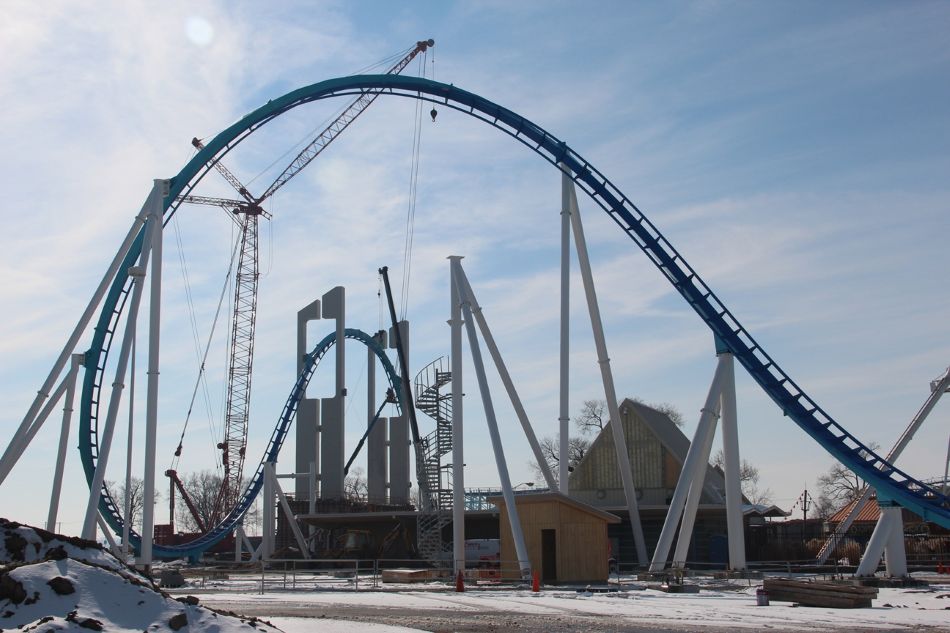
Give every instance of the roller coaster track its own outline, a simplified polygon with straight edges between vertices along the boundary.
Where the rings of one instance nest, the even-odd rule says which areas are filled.
[[[177,197],[189,194],[216,161],[220,159],[261,126],[297,106],[330,97],[371,94],[390,95],[432,102],[482,120],[524,144],[556,168],[564,170],[585,193],[630,237],[770,397],[789,418],[832,455],[877,490],[880,501],[897,503],[926,519],[950,529],[950,498],[893,466],[860,441],[816,404],[754,339],[675,248],[623,192],[567,144],[524,117],[482,97],[453,86],[419,78],[390,75],[365,75],[333,79],[306,86],[266,103],[218,134],[171,179],[169,196],[165,200],[166,223],[178,208]],[[95,466],[93,456],[99,391],[115,323],[130,282],[126,271],[134,264],[142,247],[143,230],[130,250],[107,295],[86,360],[87,365],[82,394],[80,429],[91,441],[79,444],[89,479]],[[259,473],[225,521],[234,523],[251,490],[255,495],[260,483]],[[100,505],[113,528],[118,517],[113,500],[105,493]]]
[[[161,558],[174,558],[196,556],[217,543],[230,533],[241,521],[262,487],[265,462],[276,462],[279,453],[295,415],[297,407],[320,361],[336,342],[336,333],[332,332],[319,342],[305,360],[304,366],[293,387],[268,443],[264,456],[251,480],[225,518],[201,536],[186,544],[175,546],[153,545],[154,555]],[[381,362],[390,385],[396,393],[400,393],[396,387],[401,384],[393,366],[385,352],[371,336],[360,330],[347,328],[344,332],[345,338],[360,341],[374,352]],[[92,430],[80,428],[80,437],[87,439],[80,448],[89,483],[95,468],[93,455],[96,451],[95,433],[83,432]],[[112,498],[108,497],[100,507],[105,520],[119,535],[123,532],[123,514]],[[142,537],[133,531],[130,540],[137,549]],[[397,394],[397,405],[401,411],[402,405]],[[107,490],[103,488],[103,497],[107,496]]]

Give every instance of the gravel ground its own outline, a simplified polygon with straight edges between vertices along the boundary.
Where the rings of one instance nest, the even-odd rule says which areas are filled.
[[[734,628],[713,628],[705,626],[671,628],[669,624],[653,624],[646,622],[632,625],[628,622],[616,623],[607,622],[601,614],[580,615],[575,611],[561,615],[540,615],[498,610],[474,611],[459,611],[382,608],[372,608],[361,605],[334,604],[315,606],[290,603],[257,608],[253,603],[241,609],[242,615],[254,615],[265,620],[269,617],[307,617],[366,622],[419,629],[435,633],[466,632],[518,631],[528,633],[572,633],[578,631],[589,631],[627,633],[646,633],[668,631],[674,633],[734,633]],[[218,605],[212,600],[202,600],[202,604],[214,608],[232,609],[236,606],[232,603]]]

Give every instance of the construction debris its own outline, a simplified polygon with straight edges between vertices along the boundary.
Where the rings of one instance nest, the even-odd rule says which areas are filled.
[[[771,600],[793,602],[803,606],[834,608],[871,608],[873,599],[878,597],[878,588],[861,586],[857,584],[849,584],[781,578],[769,578],[764,580],[764,588]]]

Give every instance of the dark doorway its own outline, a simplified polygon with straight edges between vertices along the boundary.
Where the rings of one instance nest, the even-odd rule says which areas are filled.
[[[541,529],[541,551],[542,581],[547,584],[553,584],[557,582],[557,560],[556,529]]]

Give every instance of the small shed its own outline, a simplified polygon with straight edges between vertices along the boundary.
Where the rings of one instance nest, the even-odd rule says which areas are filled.
[[[557,492],[548,491],[516,494],[515,501],[532,570],[537,571],[545,584],[568,583],[604,583],[608,580],[610,551],[607,529],[608,524],[620,523],[620,518]],[[503,497],[497,496],[488,500],[499,507],[500,556],[504,578],[515,579],[518,575],[517,566],[510,563],[517,558],[506,505]]]

